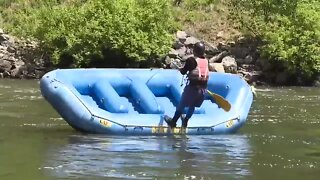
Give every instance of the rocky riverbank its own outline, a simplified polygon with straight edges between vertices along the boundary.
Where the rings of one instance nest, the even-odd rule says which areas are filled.
[[[249,84],[258,85],[310,85],[320,87],[320,73],[318,76],[313,82],[304,82],[303,78],[295,76],[284,70],[283,64],[274,62],[272,63],[268,60],[261,57],[258,48],[260,42],[255,39],[249,39],[244,37],[240,37],[235,41],[222,41],[211,43],[203,41],[206,45],[206,56],[209,61],[209,65],[210,71],[214,71],[237,74],[246,80]],[[188,35],[185,31],[178,31],[176,34],[176,39],[171,50],[165,58],[164,63],[166,67],[175,68],[178,66],[182,66],[188,56],[192,55],[192,46],[200,40],[193,36]],[[219,32],[214,39],[223,39],[223,32]]]
[[[49,62],[47,56],[40,51],[36,42],[25,39],[18,39],[5,33],[1,28],[0,31],[0,78],[23,78],[32,79],[41,78],[44,73],[51,69],[46,65],[46,62]]]
[[[259,60],[256,44],[248,43],[246,39],[240,37],[237,42],[219,42],[217,46],[214,45],[208,42],[204,42],[206,46],[206,57],[209,61],[209,67],[210,71],[230,73],[238,74],[251,84],[252,83],[256,83],[263,84],[263,73],[264,65],[267,63],[260,59]],[[176,35],[176,40],[173,45],[172,49],[165,58],[164,62],[166,66],[173,68],[177,68],[177,65],[182,66],[187,57],[192,56],[192,48],[195,43],[201,41],[195,37],[189,35],[183,31],[178,31]]]
[[[274,71],[273,70],[277,68],[274,64],[270,64],[267,60],[260,58],[256,42],[244,38],[240,38],[236,41],[224,42],[215,43],[218,45],[214,45],[208,42],[205,42],[206,48],[206,57],[208,58],[210,71],[213,71],[237,74],[246,80],[250,84],[255,84],[259,85],[264,84],[285,84],[290,78],[287,73]],[[47,72],[55,68],[50,63],[49,57],[39,49],[38,45],[35,41],[31,41],[27,39],[18,39],[5,33],[1,28],[0,30],[0,78],[16,78],[39,79]],[[195,37],[189,35],[183,31],[178,31],[176,34],[176,39],[170,52],[163,58],[162,67],[165,68],[177,68],[177,65],[181,67],[188,56],[192,56],[192,48],[194,44],[200,40]],[[320,85],[318,81],[315,85]]]

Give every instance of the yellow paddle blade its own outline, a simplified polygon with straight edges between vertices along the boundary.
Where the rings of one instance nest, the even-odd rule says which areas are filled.
[[[221,96],[212,92],[208,90],[207,91],[209,94],[215,101],[218,105],[219,106],[227,112],[231,109],[231,104],[225,99]]]

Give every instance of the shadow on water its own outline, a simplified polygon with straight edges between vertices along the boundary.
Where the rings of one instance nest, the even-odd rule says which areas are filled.
[[[247,137],[243,135],[217,136],[213,137],[209,136],[194,136],[142,137],[105,136],[89,135],[91,136],[73,135],[68,137],[67,143],[62,146],[56,146],[50,149],[48,161],[42,169],[51,176],[65,179],[74,178],[83,178],[90,177],[90,179],[105,177],[139,179],[164,178],[190,178],[192,179],[221,177],[226,178],[245,177],[251,174],[249,167],[250,157],[252,153]]]

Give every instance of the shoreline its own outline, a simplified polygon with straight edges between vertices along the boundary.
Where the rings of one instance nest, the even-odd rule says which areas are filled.
[[[290,76],[284,72],[272,72],[276,65],[272,64],[265,59],[260,58],[257,46],[259,42],[241,37],[235,41],[225,42],[220,42],[215,46],[209,42],[203,41],[206,46],[206,57],[209,61],[209,70],[215,72],[221,72],[237,74],[245,80],[251,85],[258,86],[262,85],[271,86],[304,86],[309,87],[303,82],[297,82],[297,84],[289,84]],[[19,39],[6,33],[0,28],[0,78],[27,79],[39,79],[46,73],[52,70],[61,68],[53,65],[48,54],[40,51],[39,47],[37,42],[26,39]],[[146,66],[135,65],[124,68],[154,68],[175,69],[176,65],[180,66],[184,65],[184,61],[187,57],[192,56],[192,47],[197,42],[202,41],[193,36],[188,35],[185,31],[177,31],[175,40],[172,45],[172,49],[164,56],[160,58],[160,65],[151,64]],[[311,86],[320,87],[320,75]],[[72,68],[72,66],[68,66],[63,68]],[[87,67],[90,68],[98,68],[96,67]]]

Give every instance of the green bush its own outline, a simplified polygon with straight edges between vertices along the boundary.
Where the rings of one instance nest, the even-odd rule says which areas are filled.
[[[202,9],[211,8],[211,6],[216,4],[218,0],[185,0],[184,2],[183,0],[183,5],[186,9],[193,10]]]
[[[93,58],[103,58],[103,51],[106,49],[121,53],[130,60],[140,61],[150,59],[156,56],[165,54],[171,46],[173,39],[172,35],[176,26],[171,14],[171,5],[169,1],[165,0],[118,0],[72,1],[65,1],[61,2],[52,0],[24,8],[24,10],[17,13],[7,19],[9,29],[19,35],[24,37],[28,36],[39,40],[42,44],[44,49],[52,53],[53,61],[56,65],[61,61],[65,55],[74,57],[75,62],[78,67],[84,67],[90,63]],[[108,58],[103,61],[110,61]]]
[[[278,61],[283,63],[288,71],[294,74],[299,74],[307,79],[312,77],[320,72],[320,1],[314,0],[284,0],[280,1],[276,0],[259,0],[255,1],[247,0],[231,0],[234,9],[233,18],[241,22],[242,28],[262,39],[263,43],[261,47],[262,55],[268,59]]]

